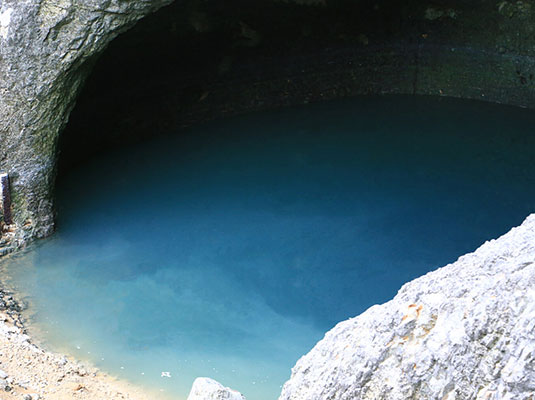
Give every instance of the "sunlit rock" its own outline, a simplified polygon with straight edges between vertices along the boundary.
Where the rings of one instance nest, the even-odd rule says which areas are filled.
[[[535,215],[530,215],[523,224],[500,238],[486,243],[473,253],[463,256],[456,262],[404,285],[395,298],[386,304],[372,307],[360,316],[338,324],[305,356],[301,358],[293,369],[291,379],[284,385],[280,400],[299,399],[442,399],[527,399],[535,395],[535,261]]]
[[[187,400],[245,400],[244,396],[238,392],[222,385],[213,379],[201,377],[196,379],[193,384],[192,388]]]

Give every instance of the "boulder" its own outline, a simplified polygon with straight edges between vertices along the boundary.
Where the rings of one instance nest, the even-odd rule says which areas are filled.
[[[498,239],[486,243],[473,253],[461,257],[455,262],[404,285],[394,299],[382,305],[374,306],[355,318],[339,323],[306,355],[299,360],[293,369],[290,380],[284,385],[280,400],[300,399],[315,400],[384,399],[530,399],[535,397],[535,213],[521,225]]]
[[[245,397],[241,393],[224,386],[218,382],[210,378],[200,377],[195,380],[187,400],[245,400]]]

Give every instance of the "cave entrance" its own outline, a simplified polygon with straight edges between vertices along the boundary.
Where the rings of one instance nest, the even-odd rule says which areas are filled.
[[[366,3],[338,0],[332,7],[325,7],[322,1],[278,2],[268,0],[252,3],[240,0],[234,0],[231,6],[217,2],[193,0],[188,2],[177,2],[142,20],[132,29],[114,40],[96,65],[61,137],[60,172],[103,150],[156,136],[178,127],[187,127],[195,123],[248,112],[339,98],[357,94],[380,93],[412,93],[414,89],[414,64],[421,39],[418,25],[405,22],[406,13],[398,2],[383,2],[379,9]],[[376,70],[379,62],[383,66],[379,74]]]
[[[381,79],[373,71],[387,56],[414,55],[422,35],[401,45],[370,47],[372,34],[361,27],[371,26],[386,39],[420,30],[418,24],[404,24],[396,8],[382,14],[348,13],[347,25],[355,18],[363,23],[356,29],[340,23],[339,10],[266,2],[271,20],[251,6],[213,8],[216,18],[195,2],[166,8],[114,42],[96,67],[62,138],[57,196],[59,215],[57,235],[12,264],[13,281],[35,304],[34,326],[48,332],[44,341],[79,358],[88,359],[105,370],[145,386],[184,397],[196,376],[209,376],[244,393],[249,399],[275,399],[294,362],[337,322],[391,298],[403,283],[449,262],[517,224],[533,210],[535,140],[528,134],[535,118],[527,111],[468,101],[408,96],[362,97],[281,109],[276,107],[336,97],[385,86],[402,93],[413,93],[416,81],[412,64],[383,64]],[[355,64],[363,54],[372,63],[356,71],[368,71],[376,79],[352,86]],[[257,113],[235,116],[248,111],[265,109]],[[394,78],[404,86],[390,86]]]

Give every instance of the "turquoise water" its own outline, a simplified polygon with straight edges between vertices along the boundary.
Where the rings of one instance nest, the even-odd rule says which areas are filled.
[[[395,295],[402,284],[475,249],[486,240],[501,235],[535,211],[535,114],[524,110],[465,101],[410,97],[385,97],[356,99],[250,115],[206,124],[173,135],[108,153],[69,173],[57,183],[58,233],[11,260],[7,267],[12,283],[32,303],[32,324],[49,347],[91,361],[104,370],[170,396],[185,398],[195,376],[209,376],[244,393],[249,400],[276,399],[296,360],[316,343],[331,326]]]

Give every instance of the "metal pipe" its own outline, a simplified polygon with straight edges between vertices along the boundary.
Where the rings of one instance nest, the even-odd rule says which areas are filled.
[[[11,208],[11,199],[10,192],[9,177],[7,173],[2,173],[0,176],[0,192],[4,223],[7,225],[11,225],[13,223],[12,219]]]

